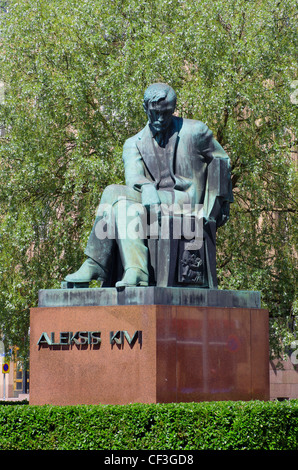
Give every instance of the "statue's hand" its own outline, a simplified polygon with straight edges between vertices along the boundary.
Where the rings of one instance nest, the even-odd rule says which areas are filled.
[[[148,211],[150,208],[150,206],[155,205],[160,205],[160,199],[158,195],[158,193],[154,185],[152,184],[146,184],[142,186],[142,204]]]
[[[208,225],[210,223],[215,223],[215,219],[211,217],[206,217],[204,216],[203,220],[203,224],[206,225]]]
[[[150,184],[146,184],[142,186],[142,205],[146,208],[148,217],[149,217],[150,221],[155,220],[159,221],[158,222],[160,226],[161,222],[161,202],[157,191],[154,185]]]

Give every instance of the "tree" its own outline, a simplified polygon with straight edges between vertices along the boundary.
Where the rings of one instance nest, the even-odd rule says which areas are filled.
[[[218,274],[221,288],[261,290],[263,306],[270,308],[273,338],[284,339],[289,319],[294,315],[297,236],[295,191],[297,184],[294,164],[296,139],[297,105],[291,98],[291,86],[296,78],[295,39],[298,35],[294,0],[222,0],[193,2],[189,0],[116,0],[112,1],[62,0],[9,0],[0,18],[1,35],[0,78],[6,84],[5,102],[0,109],[0,122],[5,123],[7,132],[0,142],[1,212],[0,245],[0,323],[9,340],[26,351],[30,307],[36,306],[40,288],[58,288],[66,273],[79,266],[101,192],[107,184],[123,182],[121,151],[125,140],[145,125],[145,116],[142,109],[142,97],[146,86],[155,81],[166,81],[176,90],[178,97],[177,111],[180,115],[205,121],[231,157],[235,202],[232,207],[230,222],[218,232]]]

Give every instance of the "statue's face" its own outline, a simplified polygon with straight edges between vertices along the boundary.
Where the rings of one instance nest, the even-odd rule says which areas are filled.
[[[175,108],[172,102],[166,100],[162,100],[156,103],[149,103],[147,109],[145,109],[147,115],[150,123],[153,128],[158,132],[165,132],[170,125],[172,120],[172,116]]]

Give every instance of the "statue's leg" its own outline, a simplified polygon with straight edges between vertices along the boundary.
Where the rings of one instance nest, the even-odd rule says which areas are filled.
[[[74,273],[68,275],[65,279],[68,283],[79,284],[87,284],[92,280],[96,280],[105,281],[108,277],[111,258],[115,241],[115,237],[107,236],[107,232],[104,237],[100,235],[98,228],[102,222],[108,223],[107,216],[110,216],[111,212],[108,207],[111,207],[111,203],[107,204],[107,200],[113,198],[115,191],[110,188],[112,187],[108,186],[103,193],[97,212],[96,217],[87,244],[85,251],[87,258],[80,268]]]
[[[115,245],[117,242],[119,249],[127,280],[120,285],[148,285],[147,250],[142,239],[132,239],[126,236],[126,227],[123,216],[126,216],[125,220],[127,225],[132,224],[136,216],[134,210],[134,206],[141,208],[140,202],[141,198],[140,193],[126,186],[116,185],[110,185],[104,190],[93,227],[90,234],[85,251],[87,259],[78,271],[73,274],[68,275],[64,280],[74,283],[87,283],[94,279],[105,281],[108,277],[113,263],[113,256],[115,252]]]
[[[121,281],[116,283],[116,287],[129,286],[148,286],[149,273],[148,270],[148,249],[144,242],[146,235],[147,214],[141,203],[141,199],[139,193],[133,194],[130,193],[129,187],[125,198],[119,200],[114,206],[114,212],[116,224],[116,238],[124,271],[124,275]]]

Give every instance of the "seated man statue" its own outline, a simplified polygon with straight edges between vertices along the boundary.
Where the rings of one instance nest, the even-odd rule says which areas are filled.
[[[140,206],[148,211],[154,209],[158,219],[163,206],[183,207],[185,204],[193,210],[198,206],[202,207],[204,232],[211,226],[216,228],[224,224],[229,219],[229,205],[233,200],[231,183],[229,158],[208,127],[200,121],[181,118],[173,115],[176,105],[176,94],[168,84],[157,83],[149,86],[145,91],[143,106],[149,122],[140,132],[126,141],[123,150],[123,158],[125,169],[125,185],[110,185],[103,192],[93,227],[85,250],[86,260],[77,272],[68,275],[64,280],[77,286],[88,283],[92,280],[106,281],[111,271],[116,250],[118,248],[124,272],[122,279],[116,283],[116,287],[135,286],[149,286],[148,258],[148,245],[145,237],[129,237],[126,230],[132,220],[141,215]]]

